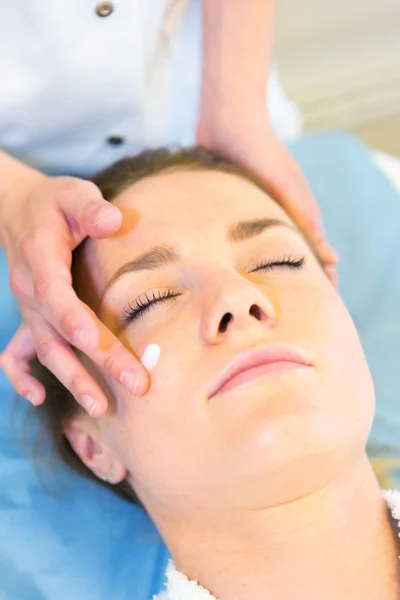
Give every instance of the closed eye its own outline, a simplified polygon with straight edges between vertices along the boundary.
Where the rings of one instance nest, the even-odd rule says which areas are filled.
[[[182,294],[171,292],[173,291],[169,289],[162,291],[147,293],[142,296],[137,298],[124,309],[122,317],[123,322],[127,324],[143,316],[157,305],[157,304],[166,302],[181,295]]]
[[[124,309],[122,317],[122,321],[127,324],[143,316],[158,304],[166,302],[181,295],[180,293],[175,293],[169,289],[162,291],[147,293],[137,298]],[[299,269],[304,265],[306,260],[305,256],[299,258],[290,256],[283,256],[278,258],[272,259],[258,263],[250,272],[252,273],[263,270],[271,270],[279,268]]]
[[[306,260],[305,256],[299,258],[290,256],[283,256],[278,258],[272,259],[258,263],[255,268],[250,271],[252,273],[262,270],[270,270],[278,268],[300,269],[304,265]]]

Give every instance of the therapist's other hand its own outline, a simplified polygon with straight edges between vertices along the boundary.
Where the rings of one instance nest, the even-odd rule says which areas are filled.
[[[197,142],[201,145],[220,153],[252,171],[261,178],[296,224],[308,235],[324,265],[325,270],[334,285],[337,285],[336,265],[338,261],[338,255],[327,242],[324,231],[320,209],[299,166],[290,153],[276,135],[264,109],[243,109],[232,112],[228,106],[223,106],[217,110],[201,110],[197,131]]]
[[[45,400],[45,388],[31,374],[29,362],[36,356],[69,390],[80,404],[94,417],[102,416],[107,408],[107,398],[78,358],[71,345],[82,351],[106,373],[118,381],[131,392],[141,396],[148,386],[148,377],[143,366],[77,297],[72,287],[71,267],[72,251],[85,237],[104,238],[116,232],[121,227],[122,216],[119,210],[104,200],[99,189],[92,182],[70,177],[48,177],[29,169],[27,177],[22,177],[7,190],[1,201],[0,241],[5,250],[9,266],[11,288],[18,301],[22,317],[22,324],[0,357],[0,365],[18,393],[37,406]]]

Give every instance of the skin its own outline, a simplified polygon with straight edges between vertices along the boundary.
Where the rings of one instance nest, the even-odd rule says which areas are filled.
[[[197,140],[199,144],[220,152],[237,164],[247,167],[265,181],[269,189],[273,189],[276,197],[287,213],[308,235],[316,249],[331,280],[337,284],[336,264],[339,257],[327,242],[323,226],[320,209],[297,163],[276,135],[267,110],[266,92],[273,53],[274,29],[277,6],[276,0],[202,0],[203,38],[203,60],[201,98],[197,131]]]
[[[84,365],[88,360],[78,361],[73,346],[136,396],[145,394],[148,387],[146,373],[137,361],[76,297],[71,286],[70,264],[72,251],[87,236],[97,239],[113,235],[121,225],[121,215],[117,209],[110,209],[97,188],[87,181],[69,177],[49,177],[0,151],[0,245],[4,248],[10,269],[10,285],[18,302],[22,318],[21,326],[0,356],[0,365],[17,392],[36,406],[45,400],[45,388],[30,373],[29,363],[36,356],[62,383],[91,415],[102,416],[107,408],[107,399]],[[255,172],[274,190],[282,205],[313,241],[329,276],[335,283],[337,255],[326,242],[319,208],[298,165],[275,134],[266,108],[266,88],[271,62],[276,1],[269,0],[202,0],[203,60],[201,94],[197,127],[197,143],[220,152]]]
[[[374,416],[374,388],[357,333],[345,306],[308,245],[279,205],[252,183],[238,176],[219,172],[174,171],[146,178],[123,192],[114,201],[125,218],[120,233],[106,240],[87,240],[75,264],[75,286],[81,296],[134,355],[139,356],[150,342],[161,347],[160,361],[151,373],[151,385],[145,399],[133,399],[107,375],[87,364],[108,397],[110,408],[105,416],[95,420],[83,412],[67,426],[66,435],[84,463],[99,477],[112,471],[111,484],[128,478],[160,531],[180,571],[199,582],[221,600],[257,600],[267,593],[270,600],[337,598],[396,599],[397,551],[382,495],[364,450]],[[228,392],[209,398],[211,389],[223,369],[242,352],[272,345],[295,347],[308,357],[310,366],[263,376]],[[163,268],[126,273],[110,286],[106,285],[121,266],[162,243],[175,246],[181,257]],[[122,328],[121,316],[136,299],[169,289],[181,296],[155,305],[143,316]],[[271,227],[254,237],[234,243],[227,240],[227,233],[234,222],[258,219],[280,219],[285,225]],[[298,269],[283,266],[254,271],[261,261],[306,257],[304,266]],[[225,331],[220,330],[221,319],[229,312],[232,316]]]

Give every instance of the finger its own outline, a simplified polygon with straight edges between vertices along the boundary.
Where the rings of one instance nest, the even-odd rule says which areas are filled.
[[[126,388],[130,392],[136,395],[142,395],[148,387],[148,375],[143,366],[104,325],[90,308],[83,304],[78,298],[72,287],[67,283],[61,280],[54,280],[48,282],[43,299],[43,303],[46,307],[45,315],[49,322],[58,333],[70,343],[82,351],[107,373]],[[94,327],[97,335],[91,337],[86,323],[89,318]],[[52,306],[56,308],[57,314],[53,311]],[[80,317],[83,312],[85,319]]]
[[[30,361],[36,356],[36,350],[33,338],[29,328],[25,324],[21,324],[11,340],[0,356],[0,366],[18,394],[22,396],[36,406],[42,403],[45,398],[45,391],[44,386],[31,375]]]
[[[339,283],[339,279],[336,267],[332,266],[327,266],[325,269],[327,275],[330,280],[334,286],[334,287],[338,288]]]
[[[54,195],[54,200],[62,211],[71,230],[80,232],[81,238],[78,243],[86,236],[97,238],[107,237],[118,231],[122,223],[122,215],[120,210],[109,202],[104,199],[98,187],[92,182],[76,178],[59,178],[57,182],[57,188]],[[64,181],[63,185],[59,184]]]
[[[286,168],[284,173],[279,169],[268,182],[272,188],[282,206],[295,223],[306,233],[324,265],[327,266],[335,265],[338,261],[338,256],[334,249],[327,242],[323,224],[322,215],[319,206],[312,193],[304,176],[294,160],[291,160],[291,176],[287,177]]]
[[[145,394],[149,386],[149,377],[148,373],[142,364],[112,333],[101,321],[98,321],[100,341],[99,346],[93,351],[86,353],[95,364],[134,395],[139,396]]]
[[[141,364],[101,322],[94,313],[82,302],[78,298],[71,285],[71,278],[69,270],[63,261],[57,258],[57,243],[51,235],[44,232],[41,237],[40,244],[45,244],[48,262],[30,259],[30,267],[34,281],[35,292],[34,296],[40,308],[40,312],[58,333],[70,343],[82,351],[107,373],[132,393],[140,395],[146,392],[148,385],[148,374]],[[32,256],[39,251],[33,247]]]
[[[106,412],[108,405],[107,399],[100,387],[83,365],[72,349],[58,333],[45,321],[41,315],[32,311],[29,321],[35,343],[38,359],[70,392],[81,406],[92,416],[96,418],[101,416]]]
[[[81,303],[72,287],[72,278],[69,266],[68,249],[59,238],[47,229],[37,228],[35,235],[31,238],[30,245],[24,247],[24,258],[26,270],[30,273],[33,283],[33,296],[28,303],[30,307],[37,311],[64,337],[72,344],[88,349],[97,347],[99,342],[98,328],[94,320]],[[46,248],[45,254],[42,249]]]

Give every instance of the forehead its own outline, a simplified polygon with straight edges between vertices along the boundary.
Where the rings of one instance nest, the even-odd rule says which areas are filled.
[[[118,238],[135,230],[138,235],[144,230],[148,240],[152,235],[152,230],[160,228],[170,235],[179,230],[183,235],[190,229],[192,233],[198,232],[200,225],[220,225],[225,228],[236,220],[244,220],[254,217],[276,217],[291,222],[285,213],[267,193],[252,182],[238,175],[217,171],[202,170],[184,171],[177,170],[146,178],[133,185],[118,196],[113,203],[121,209],[124,217],[124,227]]]
[[[123,215],[123,224],[118,234],[103,240],[88,240],[83,249],[84,260],[98,289],[103,287],[110,276],[124,261],[131,260],[156,245],[173,244],[180,249],[189,248],[198,248],[206,243],[211,245],[214,240],[225,239],[228,228],[235,222],[260,218],[277,218],[292,223],[282,208],[261,189],[252,182],[238,175],[216,171],[182,171],[178,170],[148,177],[134,184],[116,197],[113,203],[120,208]]]

